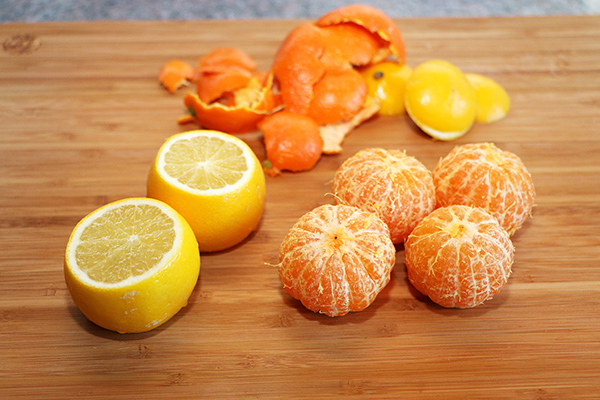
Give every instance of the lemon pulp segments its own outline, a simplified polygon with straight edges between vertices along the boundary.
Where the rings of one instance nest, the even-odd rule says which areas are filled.
[[[178,213],[165,203],[149,198],[123,199],[103,206],[82,219],[73,230],[66,249],[64,270],[66,283],[75,304],[89,320],[104,328],[123,333],[144,332],[155,328],[168,320],[187,304],[188,299],[198,279],[200,267],[200,256],[197,242],[190,226]]]
[[[263,171],[257,157],[246,143],[240,139],[222,132],[206,130],[198,130],[182,133],[168,138],[159,151],[148,175],[147,192],[148,197],[160,200],[170,205],[190,224],[198,241],[201,251],[218,251],[234,246],[243,240],[257,227],[263,212],[265,193],[265,180]]]
[[[177,239],[175,231],[174,220],[154,205],[144,204],[129,204],[118,207],[110,207],[106,209],[95,219],[90,220],[89,224],[79,231],[80,235],[75,238],[75,261],[80,271],[88,276],[91,281],[111,285],[117,284],[125,285],[142,276],[149,271],[159,267],[164,264],[163,259],[168,259]]]
[[[244,176],[250,169],[240,147],[216,137],[202,136],[196,136],[174,142],[164,154],[164,160],[163,167],[168,176],[191,189],[202,191],[222,189],[240,182]]]

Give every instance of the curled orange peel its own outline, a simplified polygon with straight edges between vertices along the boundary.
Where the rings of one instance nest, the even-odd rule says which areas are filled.
[[[252,78],[247,86],[234,92],[228,92],[228,101],[226,105],[219,102],[206,103],[202,101],[196,93],[188,93],[184,98],[184,103],[197,123],[205,128],[233,134],[255,131],[259,122],[277,107],[277,99],[272,90],[273,76],[269,74],[264,84],[256,78]]]
[[[401,63],[405,62],[406,55],[404,42],[400,31],[392,19],[380,10],[370,6],[359,4],[354,4],[335,9],[319,18],[316,23],[317,26],[324,27],[344,23],[353,23],[362,26],[383,40],[388,43],[388,47],[392,54],[397,57]],[[373,62],[383,61],[383,54],[377,59],[373,60]]]
[[[404,63],[405,55],[404,43],[400,31],[393,21],[382,12],[372,7],[363,5],[353,5],[336,9],[324,15],[314,24],[306,23],[297,27],[286,37],[278,51],[272,68],[276,81],[279,86],[283,103],[288,111],[312,117],[318,124],[345,124],[352,120],[353,116],[363,110],[367,94],[367,85],[354,68],[378,62],[392,55],[399,59],[398,63]]]
[[[254,71],[256,68],[256,64],[252,58],[246,53],[238,48],[228,47],[220,47],[201,57],[198,62],[198,68],[205,68],[210,66],[225,67],[235,66],[250,71]]]
[[[167,62],[160,70],[158,80],[169,92],[173,93],[182,86],[187,84],[194,74],[194,68],[189,64],[184,61],[178,59],[174,59]]]
[[[263,165],[266,173],[271,176],[277,176],[284,170],[296,172],[304,171],[314,168],[322,153],[323,141],[320,135],[319,126],[313,119],[307,116],[293,113],[284,110],[268,116],[257,125],[264,134],[264,140],[267,156],[267,160]]]
[[[250,80],[253,76],[252,72],[237,66],[222,67],[219,71],[215,69],[205,70],[200,72],[196,71],[195,78],[197,81],[197,92],[200,99],[206,103],[210,103],[218,99],[225,92],[231,92],[245,87],[249,84]]]

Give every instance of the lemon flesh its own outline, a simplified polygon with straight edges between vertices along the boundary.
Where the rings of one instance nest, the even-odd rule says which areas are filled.
[[[119,201],[103,206],[82,219],[72,232],[66,249],[64,273],[67,286],[75,303],[87,318],[101,327],[122,333],[144,332],[155,328],[168,320],[185,306],[199,276],[200,258],[197,242],[191,229],[185,220],[169,206],[156,200],[141,198],[134,198]]]
[[[510,99],[505,89],[495,81],[488,77],[473,73],[465,73],[465,76],[474,89],[476,95],[477,107],[476,122],[481,123],[489,123],[498,121],[506,116],[510,108]]]
[[[148,177],[147,196],[163,201],[171,206],[183,216],[193,229],[200,247],[200,251],[211,252],[229,248],[243,241],[250,233],[256,229],[263,213],[265,194],[265,177],[260,163],[250,148],[244,141],[225,133],[207,130],[197,130],[176,135],[168,139],[158,152]]]
[[[454,140],[464,135],[472,126],[475,121],[476,113],[476,98],[475,91],[460,69],[448,62],[441,60],[431,60],[416,67],[407,82],[405,92],[405,107],[411,119],[426,133],[439,140]]]

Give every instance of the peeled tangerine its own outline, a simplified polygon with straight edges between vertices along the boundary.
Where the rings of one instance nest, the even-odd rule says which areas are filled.
[[[399,150],[389,150],[377,148],[371,148],[360,151],[348,159],[338,169],[333,180],[333,192],[337,203],[348,204],[376,214],[388,225],[391,239],[393,243],[402,243],[421,219],[430,213],[435,207],[435,198],[434,187],[431,174],[421,162]]]
[[[405,94],[405,106],[410,117],[422,130],[434,138],[447,141],[456,139],[464,135],[472,126],[475,121],[477,110],[477,100],[475,91],[461,70],[449,62],[441,60],[433,60],[424,63],[415,68],[406,85]]]
[[[502,150],[491,143],[474,143],[457,146],[447,155],[439,161],[432,173],[438,207],[458,204],[479,207],[493,215],[504,229],[511,234],[521,227],[531,213],[534,204],[535,190],[531,176],[520,158],[514,153]]]
[[[307,309],[333,317],[363,310],[369,306],[389,281],[391,272],[395,264],[395,248],[390,239],[387,225],[374,214],[351,206],[341,205],[324,205],[314,209],[300,218],[285,237],[280,247],[278,271],[284,289],[294,298],[300,300]]]
[[[514,248],[507,233],[493,216],[479,208],[457,205],[438,208],[420,222],[405,242],[405,262],[410,283],[420,292],[426,295],[434,302],[444,307],[455,308],[469,308],[477,306],[496,295],[509,279],[514,257]]]

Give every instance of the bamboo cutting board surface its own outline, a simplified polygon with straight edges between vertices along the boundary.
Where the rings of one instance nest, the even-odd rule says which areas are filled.
[[[168,323],[146,334],[122,335],[106,331],[87,321],[71,301],[62,273],[64,250],[71,230],[82,217],[109,201],[143,195],[151,160],[166,137],[195,127],[177,125],[176,118],[184,112],[182,98],[187,88],[171,96],[157,84],[158,69],[169,59],[182,58],[192,63],[215,47],[232,46],[248,52],[263,70],[267,70],[281,41],[300,21],[96,22],[92,23],[0,24],[2,42],[17,34],[35,36],[34,45],[19,52],[4,47],[0,57],[0,399],[130,398],[309,399],[323,398],[504,399],[598,399],[600,393],[600,16],[476,19],[410,19],[397,21],[405,39],[410,67],[435,57],[451,61],[467,72],[483,73],[499,81],[510,94],[513,108],[506,119],[493,124],[476,126],[458,142],[436,142],[418,131],[407,117],[377,117],[361,125],[346,139],[342,154],[323,157],[313,171],[267,178],[266,208],[258,231],[239,246],[223,252],[202,255],[201,276],[187,306]],[[331,180],[339,164],[364,147],[399,148],[416,157],[430,168],[456,144],[489,141],[520,156],[532,175],[538,193],[532,218],[512,237],[517,253],[510,281],[494,299],[470,310],[442,309],[419,294],[408,283],[400,245],[391,282],[367,310],[335,319],[309,312],[282,290],[275,267],[279,246],[289,228],[304,213],[321,204],[331,203]],[[240,135],[263,161],[265,157],[260,132]]]

